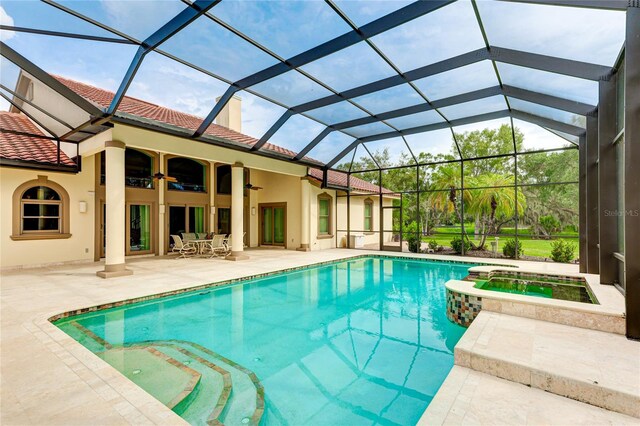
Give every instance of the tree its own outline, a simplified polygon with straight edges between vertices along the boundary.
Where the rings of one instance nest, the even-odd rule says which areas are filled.
[[[461,179],[459,165],[456,163],[439,166],[431,176],[429,188],[430,192],[428,198],[432,208],[436,211],[446,214],[452,210],[460,223],[464,223],[460,206],[460,195]],[[468,203],[471,198],[469,191],[465,189],[462,193],[463,202]]]
[[[463,158],[478,158],[513,153],[514,151],[514,143],[510,125],[504,124],[497,129],[485,129],[462,133],[456,133],[455,136]],[[513,174],[514,169],[511,157],[497,157],[465,162],[465,176],[473,177],[477,177],[487,173],[508,174]],[[521,151],[524,137],[518,128],[514,129],[516,150]],[[457,150],[454,143],[451,149],[453,153],[457,155]]]
[[[480,229],[481,240],[476,248],[480,250],[484,249],[487,236],[493,234],[497,234],[502,225],[513,220],[517,212],[520,217],[525,210],[526,202],[525,197],[521,191],[517,191],[513,188],[514,182],[512,177],[496,174],[489,173],[474,179],[474,184],[478,189],[471,190],[471,201],[469,204],[469,213],[477,215],[480,219],[481,231]]]
[[[479,241],[477,248],[484,248],[488,235],[500,233],[501,228],[513,220],[516,211],[522,224],[531,228],[533,235],[548,235],[545,225],[550,219],[544,217],[551,216],[560,223],[559,231],[569,226],[577,226],[577,190],[578,170],[577,149],[546,153],[523,153],[523,133],[518,129],[505,124],[495,129],[486,129],[454,134],[449,154],[434,154],[427,152],[415,152],[411,155],[402,154],[393,161],[391,147],[365,154],[351,163],[341,165],[340,170],[350,170],[357,177],[393,191],[403,192],[402,205],[403,214],[401,219],[405,227],[413,222],[417,223],[417,233],[428,233],[432,227],[441,224],[457,223],[461,225],[467,221],[473,220],[475,225],[474,231]],[[514,150],[519,153],[517,161],[519,189],[514,189],[516,176]],[[465,161],[461,164],[459,153]],[[416,161],[423,166],[416,168]],[[382,173],[378,171],[379,167],[385,169]],[[463,178],[465,190],[461,190]],[[546,185],[559,182],[563,184]]]
[[[520,156],[518,165],[522,183],[529,184],[535,184],[535,186],[525,186],[521,188],[526,197],[528,207],[525,211],[523,222],[530,226],[533,235],[548,238],[550,234],[542,222],[544,216],[551,216],[558,221],[560,230],[564,229],[569,226],[577,227],[578,209],[578,185],[574,182],[578,180],[578,151],[572,149],[557,152],[529,154]],[[564,184],[554,185],[545,185],[550,182],[561,182]]]

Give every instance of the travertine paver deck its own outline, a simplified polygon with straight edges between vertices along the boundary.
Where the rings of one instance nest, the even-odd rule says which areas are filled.
[[[178,259],[153,257],[127,259],[128,266],[135,275],[107,280],[96,277],[95,272],[104,268],[101,263],[92,263],[3,271],[0,277],[1,355],[0,365],[2,406],[0,412],[0,423],[4,425],[46,424],[142,424],[146,423],[183,424],[183,420],[108,365],[47,321],[50,316],[70,310],[199,285],[206,283],[264,273],[368,253],[364,251],[338,249],[311,252],[299,252],[287,250],[250,250],[251,261],[231,262],[218,259]],[[577,272],[577,265],[541,264],[500,260],[495,263],[528,265],[543,269],[565,272]],[[474,259],[478,262],[493,263],[490,259]],[[434,256],[438,259],[447,259],[447,256]],[[461,257],[449,257],[460,262]]]
[[[422,426],[451,425],[575,425],[640,425],[640,419],[609,411],[593,406],[479,372],[455,365],[418,424]]]
[[[632,341],[620,335],[492,312],[482,311],[455,347],[455,364],[469,368],[608,409],[640,418],[640,342]]]

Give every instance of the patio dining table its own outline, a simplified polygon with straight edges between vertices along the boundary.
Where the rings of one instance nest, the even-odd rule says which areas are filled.
[[[191,240],[186,240],[190,243],[192,243],[196,245],[197,249],[196,256],[201,256],[205,254],[204,251],[207,243],[211,243],[213,239],[193,239]]]

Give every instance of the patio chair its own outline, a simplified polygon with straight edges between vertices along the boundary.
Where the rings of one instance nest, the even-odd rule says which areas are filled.
[[[232,242],[232,234],[229,234],[229,235],[226,240],[227,249],[229,253],[231,252]],[[244,232],[242,237],[243,243],[243,248],[246,248],[247,246],[244,242],[244,237],[246,236],[246,232]]]
[[[195,233],[182,233],[182,239],[186,242],[190,240],[194,240],[197,239]]]
[[[206,248],[211,253],[211,257],[222,257],[228,255],[229,253],[225,244],[225,235],[214,235],[210,243],[207,243]]]
[[[232,234],[228,234],[225,238],[224,237],[223,244],[227,253],[230,253],[231,251],[231,242]]]
[[[183,242],[182,238],[178,235],[170,235],[174,243],[172,248],[172,252],[176,252],[180,255],[179,257],[185,258],[189,255],[196,254],[197,250],[196,246],[188,241]]]

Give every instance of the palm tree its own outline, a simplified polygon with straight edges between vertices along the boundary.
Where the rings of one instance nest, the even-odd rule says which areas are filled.
[[[445,165],[440,167],[431,175],[429,189],[435,192],[430,192],[428,198],[428,202],[435,211],[440,211],[447,214],[451,208],[460,223],[464,223],[460,208],[460,192],[461,182],[460,169],[458,165]],[[471,201],[471,193],[465,189],[462,193],[462,198],[465,205]]]
[[[482,226],[482,235],[480,243],[476,248],[483,249],[488,235],[497,233],[499,226],[512,220],[517,212],[518,216],[522,216],[526,208],[526,199],[522,191],[517,191],[517,197],[514,187],[514,180],[512,176],[508,176],[492,173],[487,173],[476,178],[474,184],[478,189],[471,190],[471,198],[468,209],[469,213],[479,215]]]

